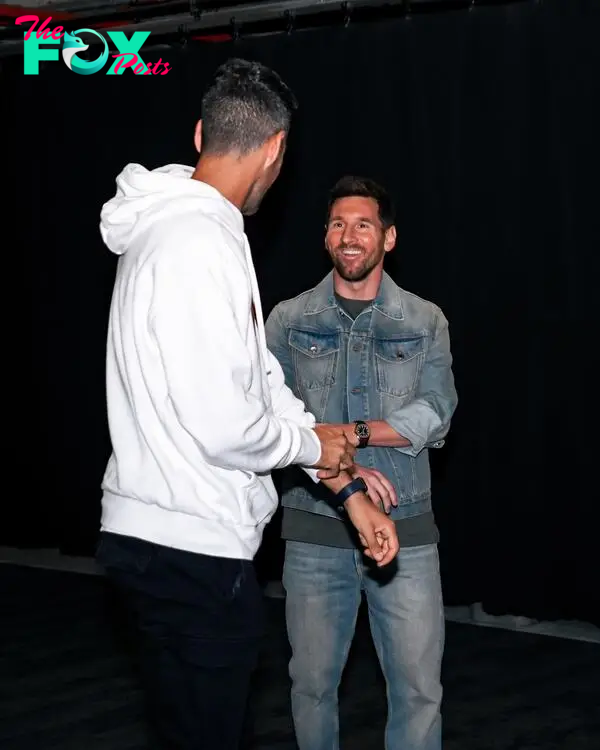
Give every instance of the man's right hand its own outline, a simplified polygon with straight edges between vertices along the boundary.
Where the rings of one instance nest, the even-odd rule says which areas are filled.
[[[358,492],[349,497],[345,504],[346,511],[352,523],[358,532],[360,540],[364,548],[364,554],[377,562],[378,566],[382,567],[390,563],[395,557],[399,550],[399,542],[394,522],[383,512],[373,505],[366,494]]]
[[[358,443],[358,438],[356,438],[356,444],[352,444],[341,427],[323,424],[317,424],[314,429],[321,444],[321,458],[313,467],[322,470],[316,475],[321,479],[336,478],[342,470],[352,471],[354,464],[354,457]]]
[[[377,562],[378,566],[382,567],[390,563],[395,557],[399,550],[399,542],[395,525],[388,515],[374,505],[365,492],[354,492],[343,504],[350,521],[357,530],[365,555]],[[352,482],[352,476],[346,471],[342,471],[338,477],[331,479],[326,479],[322,482],[335,496],[346,486]]]

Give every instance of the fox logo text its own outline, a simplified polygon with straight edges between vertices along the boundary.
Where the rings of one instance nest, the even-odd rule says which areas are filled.
[[[60,60],[59,49],[62,44],[62,59],[69,70],[80,75],[89,75],[102,71],[110,57],[115,59],[106,71],[107,75],[121,74],[129,68],[137,75],[164,75],[170,71],[170,64],[161,60],[157,62],[144,62],[139,51],[150,35],[147,31],[135,31],[129,40],[122,31],[111,31],[105,32],[117,49],[117,53],[110,54],[108,43],[103,35],[92,29],[84,28],[69,32],[58,26],[53,29],[49,28],[50,16],[39,26],[39,17],[34,15],[24,15],[16,19],[16,24],[32,23],[24,36],[24,75],[39,75],[39,61],[56,61]],[[98,46],[99,55],[91,60],[82,59],[79,55],[89,49],[90,44],[85,42],[82,36],[89,40],[88,35],[94,35],[100,42]]]

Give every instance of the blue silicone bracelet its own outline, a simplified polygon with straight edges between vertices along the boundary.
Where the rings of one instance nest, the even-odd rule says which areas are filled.
[[[334,497],[335,503],[340,511],[344,511],[344,502],[352,495],[357,492],[367,492],[367,485],[361,477],[355,479],[343,488]]]

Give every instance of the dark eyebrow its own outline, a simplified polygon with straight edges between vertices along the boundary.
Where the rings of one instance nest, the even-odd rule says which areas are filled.
[[[359,217],[356,221],[361,222],[372,224],[376,223],[371,219],[367,217]],[[335,216],[330,218],[329,223],[333,222],[334,221],[343,221],[342,217],[338,216]]]

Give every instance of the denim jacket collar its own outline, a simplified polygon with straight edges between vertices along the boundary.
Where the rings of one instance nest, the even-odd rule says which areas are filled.
[[[401,295],[401,291],[388,274],[384,271],[377,297],[373,303],[373,307],[385,316],[397,320],[404,320],[404,314]],[[333,272],[331,271],[324,278],[311,292],[307,297],[304,313],[308,315],[316,315],[337,307],[333,281]]]

